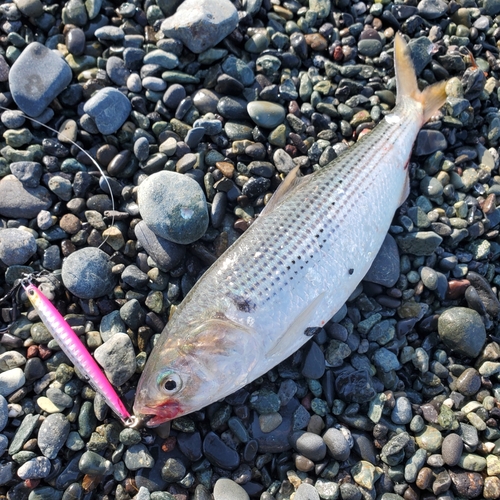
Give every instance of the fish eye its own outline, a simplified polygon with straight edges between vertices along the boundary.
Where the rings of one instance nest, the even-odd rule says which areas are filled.
[[[169,371],[160,377],[159,384],[162,390],[168,395],[172,395],[178,392],[182,387],[182,381],[179,375],[175,373]]]

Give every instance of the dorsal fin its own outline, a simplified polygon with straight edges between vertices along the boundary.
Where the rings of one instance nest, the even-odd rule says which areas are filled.
[[[308,177],[310,176],[302,177],[299,176],[300,170],[300,166],[298,165],[292,169],[281,183],[273,195],[260,214],[259,218],[264,216],[274,210],[281,202],[287,194],[297,186],[310,178]]]

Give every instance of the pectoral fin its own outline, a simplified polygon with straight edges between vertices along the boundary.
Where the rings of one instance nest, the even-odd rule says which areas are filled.
[[[316,324],[314,324],[314,315],[318,307],[327,295],[323,292],[304,308],[302,312],[295,318],[288,328],[276,341],[276,342],[266,355],[266,358],[270,358],[277,354],[281,354],[284,352],[288,352],[292,353],[301,346],[310,335],[308,333],[310,328],[315,328],[320,327]]]
[[[299,165],[291,170],[283,181],[279,186],[265,207],[260,214],[260,217],[262,217],[270,212],[279,205],[286,195],[297,186],[302,183],[308,181],[309,176],[304,177],[300,177]]]

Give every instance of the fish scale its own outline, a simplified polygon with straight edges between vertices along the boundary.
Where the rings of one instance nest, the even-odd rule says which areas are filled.
[[[407,47],[401,36],[397,34],[395,48],[398,95],[396,107],[377,127],[327,166],[301,179],[295,177],[297,169],[290,173],[261,214],[243,235],[223,254],[199,280],[177,308],[157,342],[140,379],[133,411],[151,427],[196,410],[222,398],[258,378],[292,354],[308,340],[311,330],[323,326],[344,304],[369,269],[384,240],[397,208],[408,194],[408,160],[419,129],[445,102],[444,82],[419,92]]]

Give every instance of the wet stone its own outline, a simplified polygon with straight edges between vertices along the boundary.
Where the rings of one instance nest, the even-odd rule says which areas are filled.
[[[37,457],[33,459],[26,462],[18,469],[17,474],[20,478],[24,480],[29,479],[39,479],[47,477],[49,475],[51,468],[51,464],[49,459],[45,457]]]
[[[255,392],[250,396],[249,402],[250,406],[260,414],[270,414],[278,411],[280,407],[280,401],[278,395],[275,393],[266,389],[262,389]]]
[[[325,366],[324,357],[323,353],[319,347],[315,342],[311,342],[310,347],[305,359],[304,364],[302,368],[302,373],[306,378],[315,379],[320,379],[323,375],[325,371]]]
[[[124,455],[124,461],[127,469],[134,471],[138,470],[142,468],[151,468],[155,465],[155,461],[144,444],[140,443],[132,446],[128,448]]]
[[[255,101],[248,103],[247,108],[248,113],[256,125],[265,128],[272,129],[276,127],[281,123],[282,123],[285,117],[285,109],[280,105],[275,103],[264,101]]]
[[[416,233],[410,233],[406,235],[398,237],[397,240],[398,245],[402,252],[418,256],[424,256],[431,255],[437,248],[441,244],[442,240],[441,236],[431,231],[420,231]]]
[[[372,383],[372,379],[369,373],[364,370],[347,373],[341,373],[336,377],[335,386],[340,398],[345,401],[352,402],[364,403],[374,398],[376,393]]]
[[[203,451],[206,457],[213,465],[229,470],[235,470],[239,465],[240,461],[239,454],[228,446],[213,432],[209,432],[203,440]]]
[[[400,274],[399,267],[399,254],[396,242],[392,236],[388,234],[384,240],[384,242],[368,272],[365,276],[364,280],[379,284],[383,286],[390,287],[394,286],[398,279]]]
[[[475,357],[478,356],[486,340],[486,334],[483,322],[480,315],[477,312],[467,308],[459,307],[455,307],[445,311],[439,318],[438,323],[438,329],[439,335],[444,343],[451,349],[461,356]]]
[[[176,267],[182,260],[185,254],[185,247],[167,240],[155,234],[147,225],[144,221],[140,221],[134,228],[135,234],[138,240],[142,245],[146,251],[152,258],[158,266],[160,270],[167,272]]]
[[[81,457],[79,461],[79,470],[85,474],[98,475],[104,475],[109,473],[112,469],[112,463],[102,457],[96,453],[91,451],[86,451]]]
[[[350,455],[350,448],[348,443],[342,432],[334,428],[329,428],[323,437],[324,443],[325,443],[334,459],[339,461],[343,461],[348,459]]]

